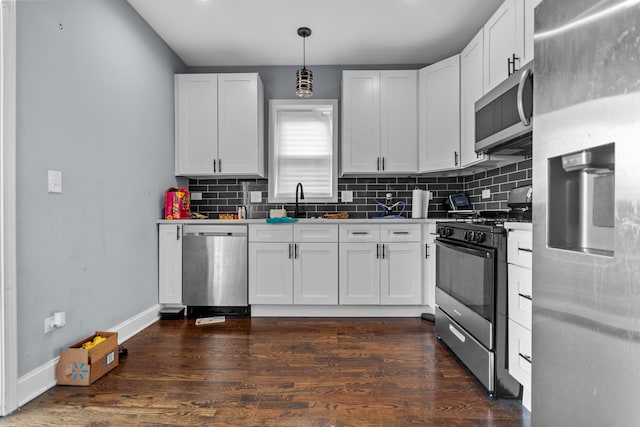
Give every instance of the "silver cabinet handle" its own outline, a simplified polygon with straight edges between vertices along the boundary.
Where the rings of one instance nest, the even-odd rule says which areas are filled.
[[[179,240],[180,238],[180,225],[176,225],[176,240]]]
[[[376,244],[376,258],[379,259],[380,257],[380,244]]]
[[[519,353],[519,356],[525,359],[527,362],[532,363],[532,359],[530,355],[526,355],[521,353]]]
[[[385,259],[385,246],[387,245],[383,244],[382,245],[382,259]]]
[[[292,253],[293,247],[292,249],[292,244],[287,245],[289,246],[289,252],[288,256],[289,254],[288,258],[291,259],[292,259]]]
[[[519,293],[518,294],[519,296],[526,299],[531,301],[532,300],[532,296],[530,295]]]
[[[522,248],[518,247],[518,251],[521,251],[531,253],[533,252],[532,249],[526,248]]]
[[[356,231],[354,231],[350,234],[355,235],[367,235],[370,233],[365,231],[360,232]]]
[[[213,163],[214,173],[218,172],[217,171],[216,166],[216,159],[213,159]]]
[[[294,244],[294,258],[299,258],[299,254],[298,245],[296,244]]]
[[[377,157],[377,170],[380,171],[380,157]]]
[[[222,170],[222,164],[221,159],[218,159],[218,170],[221,174]]]
[[[430,257],[429,250],[429,245],[427,244],[425,244],[425,259],[428,259]]]
[[[397,235],[408,235],[411,233],[407,231],[393,231],[392,234]]]
[[[517,96],[517,108],[519,116],[521,121],[524,126],[530,126],[530,121],[529,117],[526,117],[524,109],[523,98],[524,88],[526,81],[531,73],[531,69],[527,69],[522,73],[518,87]]]
[[[458,166],[458,152],[456,151],[454,151],[454,166]]]
[[[382,171],[386,170],[385,169],[385,157],[382,157]]]

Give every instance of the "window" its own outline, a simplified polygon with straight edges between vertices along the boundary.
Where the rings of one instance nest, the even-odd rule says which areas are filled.
[[[297,182],[302,183],[306,202],[326,203],[337,202],[337,128],[335,121],[337,114],[337,100],[303,100],[270,100],[269,169],[269,203],[289,203],[295,201],[295,193]]]

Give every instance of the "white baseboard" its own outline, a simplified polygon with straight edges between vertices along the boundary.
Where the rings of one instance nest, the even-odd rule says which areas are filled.
[[[251,316],[254,317],[420,317],[422,313],[429,313],[433,314],[433,308],[428,306],[362,306],[343,306],[339,305],[329,306],[295,305],[257,305],[253,304],[251,307]]]
[[[29,372],[18,379],[17,390],[17,396],[18,406],[22,406],[49,389],[56,385],[55,370],[59,357],[57,357]],[[142,312],[107,330],[113,332],[118,332],[118,339],[119,343],[123,343],[159,319],[160,305],[155,305]]]

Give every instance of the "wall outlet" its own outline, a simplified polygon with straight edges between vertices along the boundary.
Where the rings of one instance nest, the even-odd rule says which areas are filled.
[[[253,203],[261,203],[262,201],[262,192],[260,191],[251,191],[250,194],[250,202]]]
[[[353,202],[353,191],[342,191],[341,194],[341,201],[346,203],[351,202]]]
[[[44,324],[45,334],[50,332],[56,329],[60,329],[66,325],[66,312],[55,312],[52,316],[45,319]]]
[[[484,189],[486,190],[482,190],[482,199],[487,199],[491,197],[491,193],[490,189]]]
[[[200,192],[193,192],[189,194],[191,195],[190,196],[191,200],[202,200],[202,193]]]

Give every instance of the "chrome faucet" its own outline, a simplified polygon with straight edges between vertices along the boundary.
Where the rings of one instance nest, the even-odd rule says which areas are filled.
[[[304,195],[302,183],[298,182],[296,188],[296,196],[295,205],[294,218],[298,218],[300,213],[299,210],[299,198],[303,200],[305,199]]]

